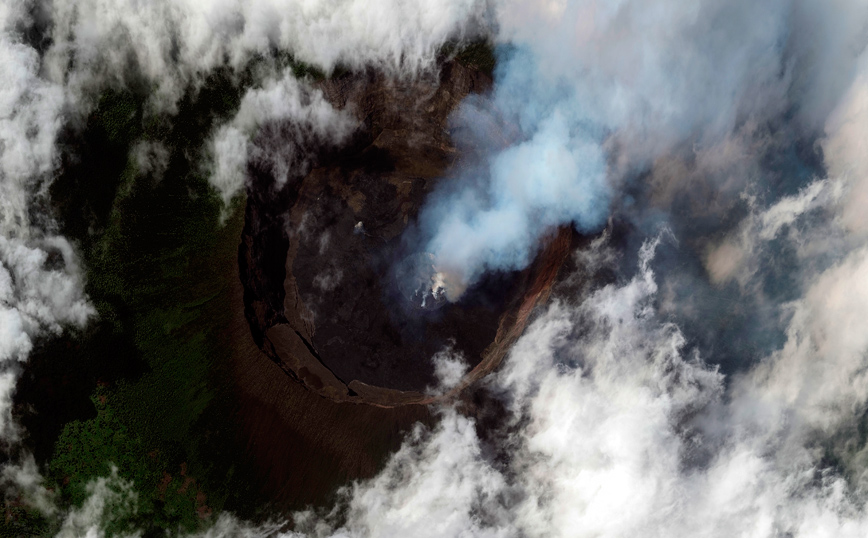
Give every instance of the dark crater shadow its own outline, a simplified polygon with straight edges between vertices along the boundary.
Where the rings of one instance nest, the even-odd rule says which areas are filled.
[[[335,222],[335,226],[312,233],[301,240],[293,264],[293,271],[300,296],[315,310],[316,329],[311,342],[326,365],[345,382],[356,380],[372,385],[404,390],[421,391],[436,384],[432,356],[447,349],[460,354],[471,368],[479,364],[486,348],[494,341],[500,318],[520,290],[521,272],[492,273],[462,295],[459,301],[431,310],[416,307],[406,297],[394,272],[392,261],[400,250],[397,239],[381,246],[374,240]],[[330,233],[328,245],[321,245],[319,239]]]

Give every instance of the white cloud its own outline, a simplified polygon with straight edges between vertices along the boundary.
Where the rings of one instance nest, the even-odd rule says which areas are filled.
[[[310,152],[312,147],[339,145],[352,133],[357,123],[350,111],[334,109],[325,99],[321,92],[294,78],[291,72],[286,72],[278,80],[268,79],[263,87],[250,90],[246,93],[234,118],[226,124],[218,128],[210,144],[215,168],[209,179],[221,195],[226,203],[245,186],[249,161],[264,163],[280,186],[290,177],[304,175],[309,167]],[[250,140],[264,124],[277,125],[279,141],[260,140],[258,145]]]
[[[868,193],[868,125],[868,54],[863,59],[859,76],[855,79],[848,92],[830,116],[826,124],[827,137],[822,144],[825,159],[830,176],[844,181],[848,189],[841,216],[844,225],[852,232],[862,234],[868,233]]]
[[[84,295],[81,271],[73,247],[63,238],[46,234],[30,222],[30,203],[44,195],[44,187],[56,169],[58,156],[55,141],[60,127],[64,104],[63,88],[40,78],[40,60],[36,51],[18,41],[18,26],[26,22],[26,6],[22,3],[4,4],[0,12],[0,77],[5,81],[0,93],[0,437],[7,442],[16,440],[19,433],[11,417],[11,399],[19,369],[15,363],[26,360],[37,336],[59,333],[63,326],[83,326],[94,311]],[[55,252],[64,260],[60,269],[45,268],[49,250]]]
[[[474,0],[424,0],[410,4],[397,0],[220,0],[212,3],[193,0],[159,0],[148,2],[132,0],[87,0],[74,3],[51,1],[54,42],[47,55],[48,72],[53,80],[63,80],[70,57],[75,59],[76,67],[70,75],[69,86],[82,90],[123,76],[134,62],[146,78],[157,85],[154,104],[171,110],[176,99],[188,84],[196,82],[198,77],[228,60],[236,68],[256,54],[268,54],[275,49],[289,51],[298,59],[331,71],[338,63],[354,68],[372,65],[394,73],[411,73],[432,67],[439,48],[444,42],[474,34],[483,22],[485,2]]]
[[[791,305],[792,317],[787,330],[787,341],[783,348],[754,374],[762,380],[764,392],[782,400],[786,406],[813,426],[820,428],[835,428],[842,419],[851,419],[864,411],[868,400],[868,333],[863,327],[868,317],[868,248],[862,248],[848,255],[843,261],[820,274],[812,283],[804,298]]]
[[[97,478],[89,482],[86,487],[88,496],[82,506],[73,509],[65,515],[60,529],[55,538],[103,538],[107,535],[104,529],[110,523],[114,521],[123,521],[128,517],[135,515],[138,510],[138,494],[134,488],[134,484],[119,477],[117,467],[111,465],[109,475]],[[111,535],[132,538],[141,536],[142,532],[134,528]]]
[[[458,386],[470,368],[465,358],[461,352],[454,350],[452,346],[448,346],[437,353],[431,359],[434,366],[434,372],[437,382],[437,386],[427,389],[430,394],[442,394]]]
[[[8,239],[0,234],[0,380],[0,434],[7,440],[14,440],[18,434],[11,416],[11,401],[17,376],[17,367],[12,363],[26,360],[33,347],[35,337],[59,334],[64,326],[82,327],[96,313],[84,294],[82,277],[74,251],[66,240],[61,237],[50,237],[26,243],[19,239]],[[62,269],[45,268],[49,250],[59,252],[64,261]]]
[[[472,421],[451,410],[446,410],[438,426],[430,433],[417,426],[402,448],[392,456],[385,469],[372,481],[354,486],[348,492],[347,523],[331,535],[338,537],[373,536],[416,536],[420,537],[465,536],[505,537],[510,535],[508,526],[501,527],[500,522],[506,523],[509,517],[498,501],[506,486],[504,477],[484,461]],[[296,518],[304,532],[325,535],[327,528],[310,513]]]
[[[0,485],[8,488],[15,492],[23,502],[35,508],[45,515],[50,516],[57,512],[55,493],[45,487],[44,480],[32,455],[25,455],[20,462],[6,464],[0,473]]]
[[[656,536],[862,536],[868,529],[863,494],[833,472],[818,479],[819,455],[810,446],[808,402],[779,396],[776,377],[764,377],[748,390],[737,389],[724,399],[724,377],[691,353],[680,330],[658,318],[652,306],[657,287],[647,263],[648,248],[637,276],[625,285],[603,287],[574,308],[557,302],[532,325],[513,350],[492,385],[506,396],[510,434],[500,439],[508,455],[497,464],[484,457],[486,444],[476,435],[473,421],[447,408],[433,431],[415,430],[377,478],[356,484],[349,493],[347,520],[331,528],[328,519],[303,513],[301,530],[316,536],[590,536],[603,537]],[[842,348],[812,356],[817,366],[810,371],[795,369],[793,377],[809,384],[819,373],[822,380],[847,376],[851,369],[838,374],[833,356],[863,347],[861,342],[844,343]],[[862,266],[855,260],[823,276],[807,299],[828,295],[826,286]],[[849,306],[861,310],[859,294],[839,306],[832,292],[829,323],[856,319]],[[774,371],[791,369],[794,354],[787,348],[768,359]],[[844,393],[813,391],[843,404],[861,391],[844,389]],[[819,424],[831,424],[826,416]]]
[[[706,268],[713,283],[720,285],[734,279],[743,287],[750,285],[752,280],[760,270],[758,257],[768,248],[768,243],[784,234],[803,259],[814,256],[819,252],[833,248],[835,236],[841,236],[842,232],[836,225],[836,219],[830,219],[806,227],[802,222],[811,211],[823,211],[832,216],[844,194],[845,186],[839,179],[824,179],[811,182],[794,195],[782,197],[769,207],[764,209],[757,208],[755,202],[751,201],[753,211],[724,240],[709,246],[705,261]]]

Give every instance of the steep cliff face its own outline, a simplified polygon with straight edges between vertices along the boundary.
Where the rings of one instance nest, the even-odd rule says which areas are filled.
[[[431,401],[425,390],[436,384],[431,356],[446,348],[462,354],[472,369],[466,381],[477,379],[498,365],[508,345],[521,333],[532,308],[544,299],[570,244],[571,231],[555,231],[533,266],[522,272],[492,274],[455,302],[431,309],[414,308],[406,299],[394,271],[405,260],[421,254],[411,229],[424,200],[453,167],[480,159],[473,147],[456,148],[450,137],[449,115],[467,95],[488,91],[492,81],[486,73],[453,60],[442,65],[438,79],[395,81],[376,73],[346,75],[321,82],[318,86],[333,106],[353,112],[361,124],[350,143],[336,150],[306,148],[315,156],[278,190],[268,168],[251,163],[245,227],[239,257],[245,300],[245,312],[257,345],[292,378],[329,399],[390,406]],[[274,147],[274,139],[260,141]]]

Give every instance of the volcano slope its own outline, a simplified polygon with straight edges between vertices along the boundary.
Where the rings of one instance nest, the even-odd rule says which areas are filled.
[[[246,314],[256,345],[291,378],[312,391],[336,402],[353,402],[384,407],[429,403],[458,391],[494,369],[523,330],[534,307],[546,300],[552,283],[570,248],[571,229],[553,230],[531,267],[523,271],[491,274],[462,295],[459,301],[436,308],[420,308],[411,304],[393,268],[423,254],[411,228],[424,201],[451,169],[483,158],[475,147],[456,147],[450,137],[448,116],[468,94],[486,92],[492,84],[488,74],[454,60],[443,63],[437,79],[391,80],[375,72],[339,76],[319,83],[319,88],[334,107],[354,112],[361,126],[348,146],[335,151],[306,148],[316,156],[313,165],[275,190],[274,167],[260,161],[250,163],[245,224],[239,255]],[[462,356],[471,370],[447,395],[431,396],[437,381],[432,356],[443,350]],[[255,144],[279,155],[283,130],[279,125],[263,128]],[[286,148],[299,141],[282,141]]]

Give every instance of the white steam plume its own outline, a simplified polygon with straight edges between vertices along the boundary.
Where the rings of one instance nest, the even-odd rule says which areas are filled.
[[[457,171],[458,179],[432,200],[422,214],[422,229],[439,267],[471,284],[486,270],[522,269],[532,258],[541,237],[555,225],[572,224],[582,231],[596,231],[605,223],[612,202],[620,205],[623,183],[673,151],[686,152],[716,170],[753,160],[761,127],[793,109],[791,125],[808,130],[821,128],[824,119],[852,79],[856,57],[865,45],[863,30],[868,14],[859,2],[836,2],[836,9],[818,10],[814,2],[785,0],[758,3],[743,0],[683,2],[673,0],[600,2],[589,0],[540,1],[518,0],[496,3],[497,41],[508,45],[500,49],[494,93],[486,103],[479,99],[465,103],[455,120],[471,143],[488,148],[489,158],[480,169]],[[492,143],[490,131],[473,127],[482,118],[492,118],[507,138],[502,144]],[[736,178],[734,184],[743,186],[746,178]],[[801,36],[811,37],[810,47]]]

